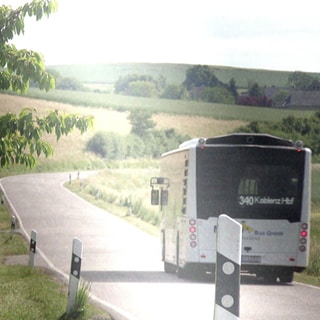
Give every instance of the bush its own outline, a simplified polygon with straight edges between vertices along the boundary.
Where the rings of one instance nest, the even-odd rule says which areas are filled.
[[[212,102],[226,104],[235,104],[235,98],[234,96],[227,88],[223,87],[218,87],[210,88],[212,87],[207,87],[203,89],[202,89],[200,93],[200,99],[207,102]]]
[[[120,135],[113,132],[98,132],[89,140],[86,147],[88,151],[94,152],[104,158],[112,160],[119,159],[125,159],[127,151],[127,146],[124,137]]]
[[[156,85],[157,83],[151,76],[134,74],[131,74],[124,77],[120,77],[115,83],[114,88],[114,92],[119,94],[119,93],[123,94],[141,96],[145,96],[149,97],[149,95],[144,95],[147,94],[151,89],[151,91],[155,90],[155,92],[157,87]]]
[[[136,82],[132,82],[129,84],[127,94],[132,96],[143,97],[151,97],[157,95],[157,93],[156,86],[154,82],[140,81],[134,81]]]
[[[161,98],[172,99],[181,99],[184,97],[185,93],[185,88],[182,86],[178,84],[172,84],[170,85],[169,85],[165,88],[163,94],[162,92]]]
[[[141,158],[147,156],[155,158],[159,158],[161,154],[177,147],[184,141],[190,139],[190,136],[179,135],[173,128],[161,131],[157,130],[151,130],[145,133],[144,137],[140,137],[135,134],[131,134],[124,137],[112,132],[97,132],[88,142],[86,148],[89,151],[109,160],[117,160],[129,158]]]
[[[85,89],[83,85],[79,80],[72,78],[62,78],[56,80],[56,89],[67,90],[80,91],[84,91]]]
[[[252,122],[248,125],[240,128],[236,131],[241,132],[268,133],[274,135],[294,141],[298,140],[302,140],[305,146],[310,148],[312,150],[313,156],[320,156],[320,142],[319,138],[320,132],[320,112],[316,112],[312,117],[308,118],[298,118],[291,115],[283,119],[279,122],[274,123],[264,122]]]
[[[252,106],[271,107],[272,107],[272,100],[267,98],[266,96],[240,96],[238,99],[237,104],[241,105]]]

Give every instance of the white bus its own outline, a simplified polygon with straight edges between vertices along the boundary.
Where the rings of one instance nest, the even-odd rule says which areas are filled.
[[[292,282],[294,272],[301,272],[307,267],[309,251],[310,209],[310,192],[311,150],[303,147],[300,141],[293,143],[288,140],[265,134],[247,134],[243,133],[204,139],[195,139],[185,142],[177,149],[163,154],[160,161],[160,177],[151,178],[150,182],[152,189],[152,204],[159,204],[162,215],[161,230],[162,257],[165,272],[177,273],[180,278],[196,270],[202,269],[213,272],[216,260],[216,241],[217,219],[220,214],[226,214],[243,225],[242,255],[241,270],[263,278],[269,282]]]

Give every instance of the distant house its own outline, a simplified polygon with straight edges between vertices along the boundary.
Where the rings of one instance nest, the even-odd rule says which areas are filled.
[[[303,107],[320,107],[320,91],[292,91],[290,95],[283,101],[282,106],[283,107],[292,107],[296,106]]]
[[[264,90],[264,95],[269,99],[273,99],[275,95],[279,92],[280,88],[273,86],[271,87],[265,87]]]
[[[280,103],[273,103],[273,106],[280,107],[320,107],[320,83],[318,80],[313,82],[304,90],[291,90],[290,94]],[[267,98],[274,100],[275,95],[282,89],[273,86],[264,88],[264,93]]]

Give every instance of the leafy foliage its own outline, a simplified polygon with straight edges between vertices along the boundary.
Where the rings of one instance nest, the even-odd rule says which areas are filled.
[[[288,78],[288,85],[293,87],[296,90],[305,90],[316,78],[305,72],[298,71],[294,71],[296,72],[291,73]]]
[[[78,80],[74,78],[64,77],[65,78],[61,78],[58,82],[56,79],[56,87],[57,89],[66,90],[80,91],[84,91],[84,85]]]
[[[151,97],[156,95],[157,94],[156,85],[154,82],[146,81],[133,81],[135,82],[130,82],[129,86],[128,84],[128,89],[127,94],[132,96],[145,97]]]
[[[272,107],[272,100],[267,98],[266,96],[240,96],[238,99],[237,104],[245,106],[253,106],[268,107]]]
[[[25,49],[21,50],[17,50],[13,44],[7,44],[17,34],[24,34],[24,20],[26,16],[35,17],[38,22],[43,16],[47,16],[56,11],[58,6],[55,0],[35,0],[13,10],[11,6],[1,5],[0,11],[0,90],[10,90],[23,92],[29,88],[30,81],[37,83],[40,89],[48,90],[55,87],[55,83],[54,76],[45,71],[44,61],[42,56],[36,52],[30,51]],[[62,115],[55,111],[50,112],[46,117],[40,118],[35,115],[35,110],[25,109],[18,115],[9,113],[0,117],[0,166],[3,167],[13,163],[22,164],[32,168],[37,162],[37,157],[43,154],[47,157],[53,154],[52,146],[41,138],[44,133],[55,134],[58,140],[63,135],[67,135],[75,128],[79,129],[81,133],[87,130],[89,126],[92,126],[93,121],[92,117],[81,117],[77,115]]]
[[[15,34],[19,35],[24,33],[24,19],[27,15],[30,17],[35,16],[37,21],[44,16],[48,16],[57,10],[57,2],[54,0],[47,0],[43,1],[36,0],[14,9],[10,6],[1,5],[0,10],[0,89],[18,91],[24,91],[28,89],[30,79],[39,85],[40,89],[48,90],[55,87],[54,77],[45,71],[43,57],[39,53],[25,49],[19,50],[12,44],[8,44],[8,41],[12,40]]]
[[[130,84],[136,82],[154,82],[155,84],[155,81],[151,76],[134,74],[131,74],[124,77],[120,77],[115,83],[114,87],[115,93],[120,93],[129,94],[130,92]]]
[[[182,99],[186,94],[185,89],[182,85],[176,84],[171,84],[164,88],[164,90],[161,96],[161,98],[172,99]]]
[[[233,95],[229,90],[224,87],[218,87],[210,88],[212,87],[207,87],[200,91],[200,99],[207,102],[211,102],[227,104],[235,104],[235,99]]]
[[[134,134],[130,134],[126,136],[122,136],[113,132],[98,132],[88,141],[86,149],[108,160],[120,160],[130,158],[140,158],[147,157],[158,158],[163,153],[175,148],[184,141],[190,139],[190,137],[181,135],[171,128],[166,130],[151,130],[145,135],[142,138]]]
[[[320,113],[318,110],[312,117],[308,118],[301,118],[293,116],[289,116],[283,119],[279,122],[274,123],[268,122],[252,122],[248,125],[244,127],[239,128],[239,132],[267,133],[279,136],[284,138],[294,140],[292,141],[301,140],[304,142],[304,145],[310,148],[315,156],[320,156],[320,142],[319,138],[320,134]]]
[[[220,103],[225,104],[233,104],[237,101],[238,95],[235,80],[232,78],[230,81],[229,85],[224,83],[218,79],[214,73],[214,70],[208,66],[204,65],[197,65],[190,68],[186,71],[186,78],[183,84],[187,89],[191,98],[196,100],[199,99],[203,101],[210,102]]]
[[[219,80],[215,75],[214,72],[209,66],[205,65],[197,65],[187,69],[186,74],[186,78],[183,84],[187,89],[187,90],[191,90],[192,87],[214,87],[219,85],[222,84]]]
[[[9,113],[0,117],[0,166],[3,167],[13,163],[22,164],[31,167],[37,163],[37,157],[43,154],[47,157],[53,154],[53,150],[51,145],[42,139],[43,133],[54,133],[58,141],[62,135],[67,135],[75,128],[79,129],[81,133],[85,132],[93,123],[92,117],[81,117],[77,115],[63,115],[55,111],[50,112],[46,117],[40,118],[35,115],[35,110],[27,109],[23,109],[19,115]]]
[[[57,89],[66,90],[81,91],[85,91],[85,88],[82,82],[81,82],[75,78],[67,77],[63,77],[59,72],[54,69],[48,69],[47,71],[54,76],[55,80],[55,88]],[[37,87],[35,86],[37,85],[32,82],[30,82],[30,87]]]
[[[113,132],[104,132],[100,131],[95,134],[87,143],[87,150],[91,151],[99,155],[104,158],[107,158],[113,160],[120,159],[124,159],[126,156],[126,145],[125,138],[122,136]]]
[[[234,96],[235,100],[236,102],[239,96],[236,85],[236,82],[234,78],[231,78],[229,84],[229,89],[232,95]]]
[[[259,97],[263,96],[263,91],[261,87],[260,87],[258,83],[254,82],[256,83],[253,83],[253,84],[249,86],[249,96],[252,97]]]
[[[274,104],[278,106],[281,105],[286,98],[290,95],[290,91],[289,90],[281,89],[274,95],[273,100]]]
[[[131,122],[132,127],[131,134],[125,137],[111,132],[100,132],[94,135],[87,143],[87,150],[91,151],[105,158],[112,160],[117,159],[134,158],[138,158],[146,156],[157,158],[163,153],[172,149],[177,148],[180,143],[190,138],[187,136],[183,136],[175,132],[174,128],[160,131],[154,129],[155,125],[151,118],[151,114],[142,110],[138,110],[134,112],[131,112],[128,118]]]
[[[151,118],[151,113],[145,110],[141,109],[137,109],[129,114],[128,118],[132,126],[131,131],[131,133],[136,135],[140,137],[145,137],[148,130],[149,130],[155,127],[155,123],[154,122]]]

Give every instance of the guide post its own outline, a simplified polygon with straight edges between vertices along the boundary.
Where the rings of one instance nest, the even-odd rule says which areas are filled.
[[[237,222],[226,215],[220,215],[218,219],[217,238],[217,253],[216,266],[215,297],[214,320],[235,320],[239,319],[240,311],[240,278],[241,258],[242,236],[242,225]]]
[[[82,241],[76,238],[73,239],[72,254],[71,267],[69,281],[68,302],[66,314],[70,314],[74,308],[75,304],[76,297],[79,285],[81,268],[82,253],[83,249],[83,245]]]

